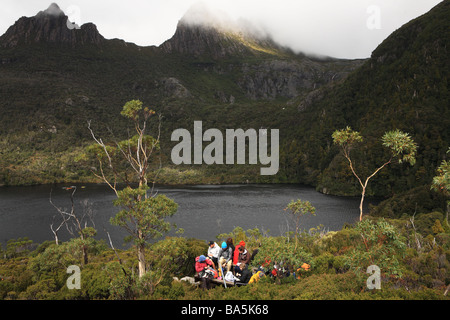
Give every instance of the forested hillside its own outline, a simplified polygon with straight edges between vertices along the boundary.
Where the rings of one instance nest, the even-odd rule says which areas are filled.
[[[357,170],[364,176],[371,172],[389,158],[381,143],[381,138],[386,131],[398,129],[408,133],[418,145],[417,162],[413,167],[395,164],[382,171],[375,177],[370,187],[370,194],[389,197],[414,188],[429,185],[438,165],[446,158],[450,140],[449,59],[448,45],[450,40],[450,23],[447,17],[450,12],[450,1],[444,1],[428,13],[406,24],[391,35],[375,50],[369,60],[342,82],[314,91],[303,99],[298,99],[299,111],[298,116],[290,122],[291,134],[291,150],[297,150],[297,155],[290,155],[297,164],[293,168],[301,181],[317,184],[319,190],[334,194],[359,194],[359,185],[348,167],[347,160],[339,153],[339,149],[333,145],[331,136],[334,131],[348,126],[355,130],[360,131],[365,140],[352,151],[357,163]]]

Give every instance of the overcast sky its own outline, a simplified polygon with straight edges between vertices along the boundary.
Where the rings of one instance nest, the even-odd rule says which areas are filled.
[[[407,22],[427,12],[442,0],[203,0],[208,6],[226,13],[233,19],[244,19],[271,34],[276,41],[295,50],[341,58],[368,58],[371,53],[387,36]],[[97,25],[99,32],[107,39],[117,38],[143,46],[159,45],[174,34],[178,22],[191,6],[199,2],[198,0],[133,0],[121,1],[91,0],[1,0],[0,11],[0,35],[11,25],[22,16],[30,17],[47,8],[54,1],[69,16],[70,20],[80,24],[91,22]]]

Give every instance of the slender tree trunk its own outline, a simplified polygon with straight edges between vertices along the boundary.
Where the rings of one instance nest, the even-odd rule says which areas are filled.
[[[346,155],[347,158],[350,164],[350,167],[353,173],[358,180],[362,188],[360,205],[359,210],[360,208],[360,221],[362,221],[363,211],[363,204],[366,190],[369,180],[374,176],[382,169],[391,162],[392,158],[387,162],[377,169],[366,179],[364,185],[361,180],[354,170],[353,165],[349,157]]]
[[[366,186],[362,186],[362,191],[360,204],[359,208],[360,210],[360,221],[362,221],[363,213],[363,204],[365,196],[366,188]]]
[[[144,246],[142,245],[138,245],[138,258],[139,276],[140,278],[146,273],[145,262]]]
[[[89,264],[88,263],[88,257],[87,246],[85,245],[84,244],[82,249],[83,255],[84,266],[85,265]]]

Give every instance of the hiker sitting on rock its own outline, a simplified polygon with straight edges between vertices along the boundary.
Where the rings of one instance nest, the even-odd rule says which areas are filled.
[[[232,250],[230,246],[228,246],[226,242],[223,242],[220,249],[218,257],[219,266],[226,269],[228,271],[230,271],[232,264]]]
[[[249,266],[250,259],[251,257],[248,251],[245,247],[246,246],[240,246],[238,249],[239,252],[237,262],[235,268],[235,272],[240,274],[245,269],[248,264]]]
[[[210,241],[207,253],[208,256],[214,263],[216,266],[218,263],[218,256],[220,249],[219,245],[215,242],[214,241]]]
[[[211,259],[208,258],[203,255],[198,256],[200,257],[196,257],[195,262],[195,271],[197,272],[201,282],[200,286],[203,290],[210,289],[211,287],[211,280],[218,277],[214,264]]]
[[[198,274],[199,273],[203,271],[209,267],[215,268],[214,262],[210,259],[204,256],[205,255],[201,255],[195,258],[195,270]]]

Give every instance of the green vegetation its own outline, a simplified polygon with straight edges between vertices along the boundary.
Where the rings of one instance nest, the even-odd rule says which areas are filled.
[[[377,174],[381,170],[392,162],[394,158],[398,158],[399,163],[406,161],[413,165],[415,164],[416,160],[417,145],[414,142],[409,136],[409,135],[398,130],[390,131],[385,133],[382,138],[383,146],[390,149],[390,158],[368,176],[364,182],[356,172],[353,162],[350,156],[350,151],[356,143],[361,143],[363,139],[359,132],[354,131],[348,127],[346,129],[340,130],[336,130],[332,135],[334,143],[339,145],[343,151],[344,157],[348,160],[350,168],[353,174],[357,179],[361,187],[360,217],[361,222],[363,215],[363,204],[369,180]]]
[[[336,299],[361,299],[440,300],[449,298],[444,293],[450,282],[450,230],[443,222],[443,214],[425,213],[416,216],[414,222],[408,219],[388,219],[367,217],[353,225],[347,225],[341,231],[325,232],[319,228],[302,232],[298,237],[298,246],[291,236],[275,237],[264,235],[256,229],[245,231],[239,227],[228,234],[218,235],[218,240],[232,237],[235,243],[243,240],[250,251],[259,250],[252,261],[251,268],[263,267],[268,275],[257,282],[243,287],[224,288],[220,286],[205,291],[187,282],[173,280],[194,275],[194,258],[207,252],[207,244],[202,241],[180,237],[168,237],[145,247],[147,273],[142,277],[138,277],[138,265],[134,246],[126,250],[112,250],[101,241],[94,241],[89,247],[89,263],[83,265],[83,251],[74,239],[57,245],[53,242],[44,242],[37,247],[25,239],[11,240],[5,251],[1,251],[0,268],[0,299],[10,300],[21,299],[41,300],[48,299],[89,299],[94,300],[135,299],[206,300],[217,299],[253,300]],[[66,269],[71,265],[81,266],[81,289],[68,289],[66,282],[69,276]],[[370,274],[365,272],[370,265],[377,265],[381,271],[381,289],[367,289],[366,282]],[[275,265],[291,272],[288,276],[280,271],[276,277],[269,275]],[[305,263],[311,266],[308,270],[299,267]]]
[[[450,211],[450,161],[443,160],[441,164],[437,170],[438,175],[434,177],[432,183],[431,188],[435,191],[441,194],[447,198],[446,226],[449,226],[448,218]],[[450,153],[450,147],[449,149],[446,154]]]
[[[122,208],[110,221],[113,225],[119,226],[126,230],[136,245],[139,264],[139,277],[143,279],[147,274],[145,259],[145,248],[149,239],[158,239],[171,230],[171,224],[164,219],[170,217],[176,213],[178,206],[173,200],[164,195],[154,194],[148,184],[148,169],[153,157],[153,153],[159,149],[160,131],[156,131],[157,137],[155,138],[147,134],[149,130],[147,123],[156,112],[144,106],[140,100],[130,100],[122,108],[121,115],[131,120],[134,128],[135,133],[132,137],[122,141],[104,142],[102,138],[97,138],[89,122],[89,129],[96,144],[88,146],[88,151],[98,160],[99,172],[93,174],[103,180],[115,193],[117,197],[113,204]],[[120,190],[117,184],[125,184],[126,187]],[[132,186],[137,183],[137,187]]]
[[[292,200],[287,206],[284,210],[287,211],[292,221],[294,222],[295,228],[294,236],[295,240],[295,246],[294,248],[295,250],[298,243],[298,237],[300,234],[300,221],[302,217],[308,214],[315,215],[316,210],[309,201],[302,201],[300,198],[296,201]]]

